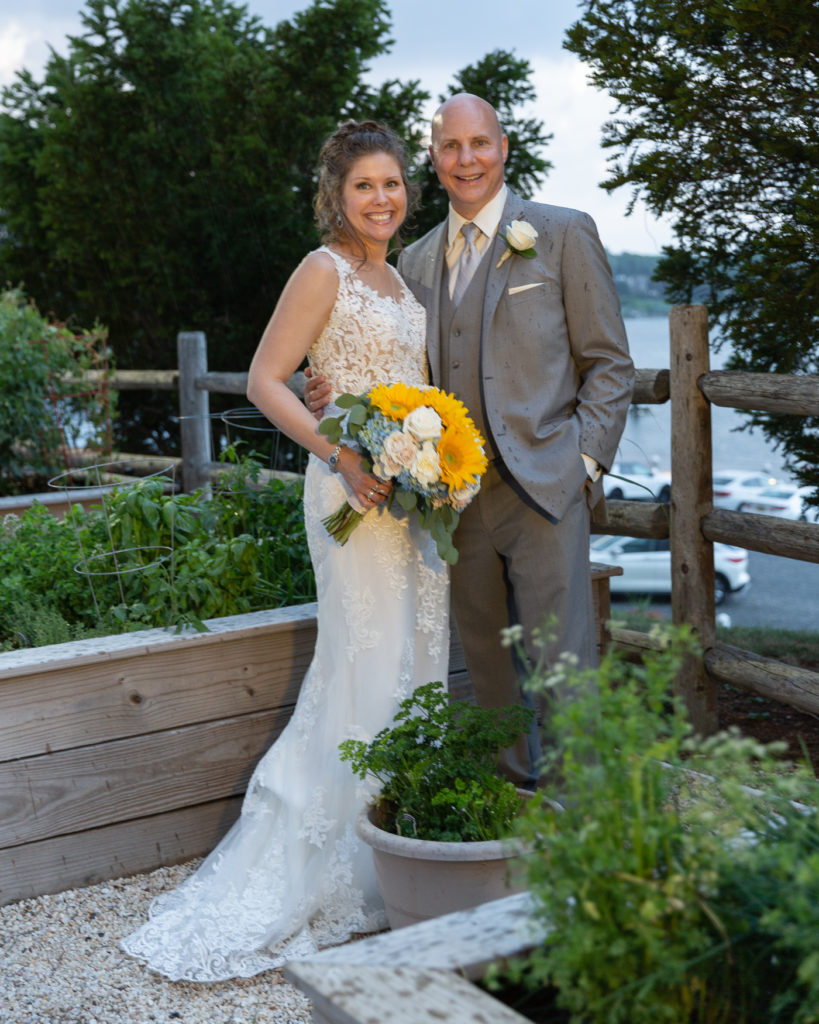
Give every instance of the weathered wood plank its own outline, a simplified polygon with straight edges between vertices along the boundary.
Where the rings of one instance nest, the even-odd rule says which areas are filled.
[[[765,553],[819,563],[819,524],[806,523],[790,520],[780,517],[732,511],[724,509],[715,509],[704,515],[701,526],[703,535],[710,541],[718,541]]]
[[[267,712],[65,751],[41,757],[10,761],[0,765],[0,848],[68,834],[243,793],[256,762],[278,736],[290,717],[290,710]]]
[[[534,904],[530,892],[520,892],[465,910],[422,921],[405,928],[380,933],[350,944],[328,948],[311,957],[311,963],[325,965],[335,964],[429,968],[453,970],[472,980],[483,976],[489,964],[521,953],[547,940],[553,929],[534,916]]]
[[[209,853],[224,835],[239,815],[242,801],[239,796],[68,835],[0,850],[0,906],[16,901],[154,870],[158,867],[180,863]]]
[[[318,966],[308,961],[288,964],[288,977],[312,1000],[314,1024],[367,1024],[388,1019],[391,1024],[428,1024],[433,1021],[443,1024],[466,1024],[471,1021],[498,1024],[530,1024],[527,1019],[459,976],[450,972],[407,968]]]
[[[786,664],[733,646],[719,644],[705,652],[705,664],[709,673],[715,680],[745,689],[765,698],[772,699],[815,715],[819,715],[819,673]]]
[[[731,408],[808,416],[819,416],[819,375],[776,374],[721,370],[704,373],[697,382],[701,391],[712,404]]]
[[[294,704],[315,644],[315,604],[210,621],[210,633],[178,636],[169,631],[153,630],[0,655],[0,759],[5,760],[91,744],[238,714],[245,714]]]

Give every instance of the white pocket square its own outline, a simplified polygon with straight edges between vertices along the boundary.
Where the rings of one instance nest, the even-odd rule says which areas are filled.
[[[537,282],[513,287],[508,289],[508,294],[512,295],[534,288],[543,286],[543,282]]]

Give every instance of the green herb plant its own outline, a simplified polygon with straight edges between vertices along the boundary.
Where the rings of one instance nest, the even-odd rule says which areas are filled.
[[[779,745],[765,746],[734,733],[704,739],[694,736],[672,684],[684,660],[697,650],[688,628],[657,629],[653,633],[655,648],[636,663],[609,651],[596,671],[579,672],[568,658],[551,669],[530,665],[532,687],[567,695],[552,707],[553,741],[545,768],[559,766],[565,810],[558,819],[533,802],[516,822],[516,833],[528,846],[528,881],[538,914],[553,930],[553,938],[513,966],[510,980],[553,993],[573,1024],[808,1024],[819,1021],[819,954],[816,949],[815,910],[819,896],[819,790],[811,772],[781,762]]]
[[[416,689],[414,693],[401,702],[392,725],[380,731],[370,743],[349,739],[340,744],[341,757],[361,779],[373,776],[381,785],[378,801],[381,827],[388,831],[425,840],[458,841],[479,841],[505,837],[522,806],[520,795],[512,783],[498,776],[496,760],[499,751],[511,745],[528,726],[532,712],[520,706],[489,710],[466,702],[451,702],[442,682],[431,682]]]
[[[0,529],[0,646],[5,649],[147,628],[192,626],[202,630],[206,619],[315,600],[315,586],[304,532],[300,481],[259,480],[260,467],[252,458],[240,459],[233,452],[210,500],[201,494],[164,494],[166,481],[154,476],[106,495],[103,504],[85,511],[78,504],[65,519],[58,519],[36,502],[20,516],[6,516]]]

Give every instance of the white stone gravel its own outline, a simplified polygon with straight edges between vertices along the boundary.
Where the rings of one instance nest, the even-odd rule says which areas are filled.
[[[179,884],[200,861],[191,861],[186,864],[92,886],[26,900],[0,908],[0,1021],[4,1024],[304,1024],[311,1020],[310,1001],[285,981],[279,970],[272,970],[254,978],[209,984],[168,981],[122,953],[117,941],[146,920],[148,904],[156,894]]]

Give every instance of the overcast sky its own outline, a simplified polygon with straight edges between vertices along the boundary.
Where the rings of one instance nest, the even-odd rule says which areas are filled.
[[[538,99],[527,115],[537,117],[554,136],[545,153],[554,166],[535,199],[582,209],[593,215],[604,243],[610,251],[655,254],[672,238],[669,224],[655,220],[639,203],[630,217],[624,214],[629,196],[624,188],[609,196],[598,184],[605,176],[605,157],[600,145],[601,126],[612,109],[611,100],[588,85],[582,64],[561,47],[566,28],[580,16],[576,0],[507,0],[503,3],[480,0],[389,0],[395,43],[390,52],[372,63],[370,76],[375,83],[389,78],[418,79],[436,101],[457,71],[499,47],[531,62]],[[26,0],[13,15],[7,2],[0,14],[0,85],[12,82],[16,71],[26,67],[39,79],[51,48],[65,54],[67,35],[81,33],[81,0]],[[270,27],[309,5],[305,0],[250,0],[246,7]]]

